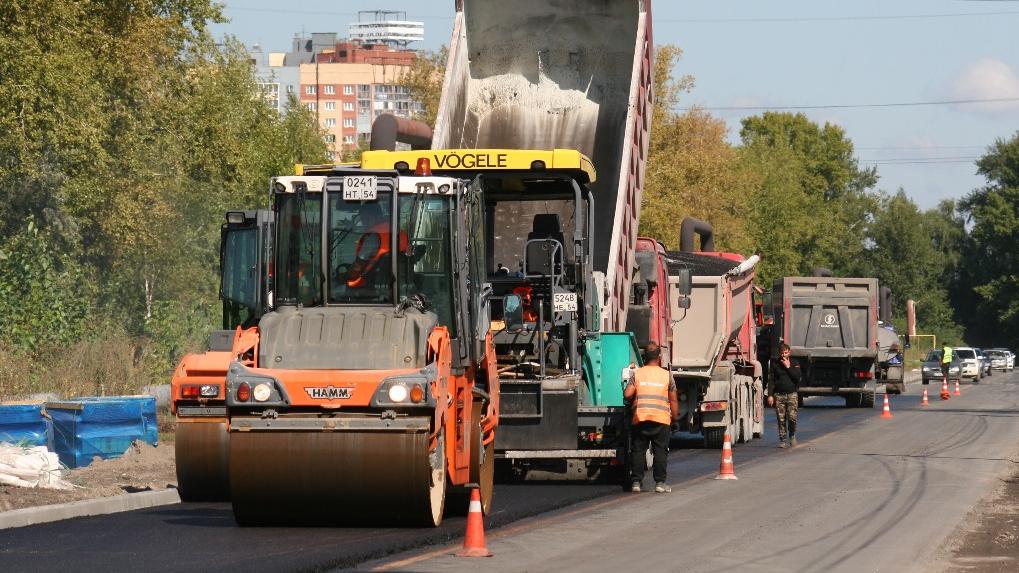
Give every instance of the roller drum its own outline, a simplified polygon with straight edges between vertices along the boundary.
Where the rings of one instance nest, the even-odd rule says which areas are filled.
[[[232,433],[230,453],[230,488],[235,518],[240,525],[277,524],[438,525],[442,516],[446,472],[442,446],[430,461],[427,432],[342,431],[261,431]]]
[[[175,459],[179,493],[183,501],[225,501],[229,499],[229,433],[226,421],[189,421],[185,422],[178,420],[175,439]]]

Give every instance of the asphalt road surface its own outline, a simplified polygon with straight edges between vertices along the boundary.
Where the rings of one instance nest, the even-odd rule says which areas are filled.
[[[879,419],[880,410],[855,412],[817,407],[820,401],[809,400],[801,412],[802,438],[798,447],[789,451],[776,449],[774,439],[735,450],[737,481],[716,481],[705,476],[692,478],[682,468],[700,465],[708,452],[684,453],[669,461],[673,490],[672,494],[621,494],[515,524],[490,534],[488,546],[495,556],[484,561],[484,571],[620,571],[631,570],[700,572],[757,571],[939,571],[951,567],[951,554],[962,530],[977,521],[970,513],[983,498],[992,498],[1019,458],[1019,374],[997,374],[976,386],[963,384],[961,396],[942,402],[935,392],[929,408],[919,407],[919,385],[910,385],[907,395],[892,397],[893,420]],[[366,569],[429,571],[474,571],[475,561],[450,556],[450,547],[398,556],[365,565]],[[844,423],[840,432],[829,431],[838,418]]]
[[[910,385],[907,395],[892,397],[894,420],[879,420],[880,404],[872,410],[841,408],[841,400],[810,398],[801,412],[800,445],[792,451],[778,450],[771,413],[765,439],[735,447],[737,482],[716,482],[718,451],[677,448],[670,454],[671,495],[621,493],[617,486],[576,484],[497,484],[494,512],[485,519],[494,558],[484,560],[485,570],[620,570],[624,568],[701,571],[754,570],[910,570],[941,550],[954,529],[981,498],[991,494],[1015,449],[1019,426],[1019,376],[996,375],[979,386],[963,386],[963,395],[944,404],[935,398],[928,409],[919,409],[918,385]],[[441,528],[239,528],[235,524],[228,504],[183,504],[40,525],[0,532],[0,571],[81,570],[178,571],[182,570],[253,571],[329,570],[356,567],[397,567],[412,570],[476,570],[480,564],[445,557],[464,531],[463,518],[447,519]]]

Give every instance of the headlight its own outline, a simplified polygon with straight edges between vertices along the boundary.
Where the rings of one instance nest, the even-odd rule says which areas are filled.
[[[392,402],[399,403],[405,401],[408,395],[408,388],[403,384],[393,384],[389,389],[388,394],[389,398]]]
[[[271,396],[271,389],[269,385],[265,383],[262,383],[255,386],[253,390],[253,396],[256,401],[260,402],[264,402],[268,400]]]

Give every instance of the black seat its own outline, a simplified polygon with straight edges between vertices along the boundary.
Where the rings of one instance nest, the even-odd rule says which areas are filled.
[[[553,249],[553,245],[549,240],[558,241],[561,250],[558,259],[561,263],[565,255],[566,243],[558,214],[538,214],[533,217],[532,230],[527,237],[527,241],[538,240],[546,240],[542,242],[529,243],[527,247],[527,267],[526,272],[530,275],[534,274],[549,275],[553,274],[553,270],[550,266],[550,254]]]

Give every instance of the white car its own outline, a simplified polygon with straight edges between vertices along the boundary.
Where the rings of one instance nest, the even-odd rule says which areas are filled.
[[[962,370],[961,375],[962,378],[970,378],[975,382],[982,377],[982,366],[974,348],[968,347],[953,348],[953,355],[957,358],[961,365]]]
[[[996,348],[986,351],[992,358],[992,367],[1004,371],[1011,371],[1014,369],[1015,355],[1012,351],[1004,348]]]

